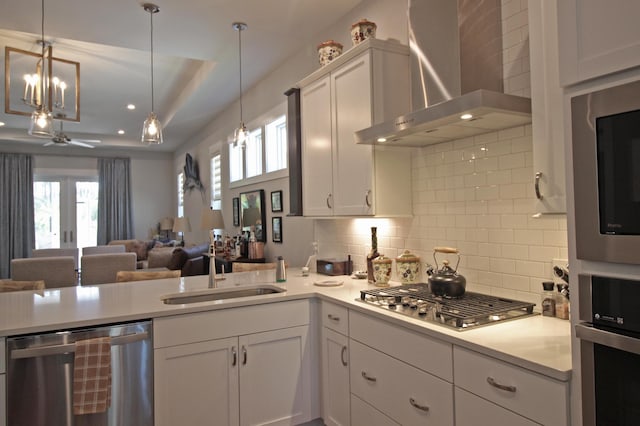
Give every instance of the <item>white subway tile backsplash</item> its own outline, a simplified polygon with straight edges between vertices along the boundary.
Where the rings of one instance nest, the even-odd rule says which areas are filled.
[[[543,216],[534,220],[533,167],[532,126],[530,124],[415,149],[412,161],[412,182],[414,190],[414,218],[368,219],[364,227],[359,220],[316,220],[316,237],[320,244],[321,256],[327,250],[338,254],[351,253],[357,269],[365,269],[365,257],[370,248],[370,225],[379,222],[378,232],[380,244],[387,256],[395,257],[406,248],[420,256],[424,262],[433,263],[433,246],[448,245],[457,247],[461,254],[460,273],[467,278],[467,290],[476,291],[538,303],[542,280],[552,279],[551,258],[567,258],[567,222],[565,216]],[[503,77],[506,93],[530,96],[527,0],[502,0],[503,36]]]

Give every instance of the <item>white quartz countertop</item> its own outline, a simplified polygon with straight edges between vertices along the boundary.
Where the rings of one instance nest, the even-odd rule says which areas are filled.
[[[568,381],[571,376],[571,331],[570,322],[538,315],[463,331],[406,317],[359,301],[360,290],[372,287],[364,280],[356,280],[345,276],[333,277],[313,274],[302,278],[299,269],[292,268],[288,272],[287,282],[275,284],[274,271],[264,271],[227,274],[225,280],[218,282],[221,288],[267,283],[284,287],[286,291],[282,293],[187,304],[169,305],[162,303],[161,296],[175,293],[208,290],[208,276],[202,276],[54,289],[49,290],[0,293],[0,337],[53,331],[204,311],[314,297],[340,304],[442,340],[480,352],[562,381]],[[314,282],[334,280],[344,282],[339,287],[314,286]]]

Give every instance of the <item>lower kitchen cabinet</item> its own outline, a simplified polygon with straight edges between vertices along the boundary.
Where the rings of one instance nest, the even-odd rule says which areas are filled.
[[[461,406],[459,411],[468,411],[464,408],[470,405],[475,408],[484,407],[475,414],[483,413],[475,418],[468,418],[472,423],[457,423],[462,425],[471,424],[477,425],[478,418],[495,416],[499,417],[507,414],[498,411],[496,405],[531,420],[536,424],[542,424],[546,426],[566,426],[569,422],[569,383],[560,381],[458,346],[454,346],[454,378],[455,386],[476,395],[478,399],[483,399],[489,404],[481,404],[482,401],[466,399],[466,405]],[[520,423],[486,423],[489,424],[506,424],[529,425],[520,418]],[[456,389],[456,411],[458,414],[458,395],[466,396]]]
[[[326,327],[323,327],[322,334],[322,361],[323,375],[322,379],[323,411],[323,417],[324,421],[327,426],[347,426],[351,424],[350,420],[351,416],[350,411],[349,360],[349,338]]]
[[[181,424],[200,425],[212,424],[229,425],[239,425],[238,338],[228,338],[158,349],[155,352],[155,422],[156,426]]]
[[[351,394],[351,424],[354,426],[400,426],[400,425],[385,415],[356,396]]]
[[[441,426],[454,425],[453,397],[453,385],[439,378],[356,341],[351,339],[350,345],[351,373],[351,392],[395,421],[403,425],[432,424]]]
[[[311,421],[311,346],[308,340],[309,305],[307,300],[299,300],[154,319],[155,395],[155,418],[157,426],[182,424],[189,425],[292,425]]]
[[[495,426],[499,425],[520,426],[536,426],[538,424],[475,395],[456,387],[455,392],[455,404],[456,426]],[[544,410],[544,407],[539,408]]]

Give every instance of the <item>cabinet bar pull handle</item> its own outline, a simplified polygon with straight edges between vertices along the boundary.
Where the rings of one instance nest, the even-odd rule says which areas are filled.
[[[365,194],[365,202],[367,207],[370,208],[371,208],[372,205],[370,200],[371,190],[367,190]]]
[[[73,231],[70,231],[70,242],[74,242],[74,236]]]
[[[377,382],[377,378],[369,376],[365,371],[362,371],[361,373],[363,378],[367,380],[368,381],[373,382]]]
[[[247,351],[244,345],[242,347],[243,359],[243,363],[241,364],[246,365],[247,363]]]
[[[332,195],[333,194],[329,193],[326,199],[327,208],[332,209]]]
[[[346,359],[345,361],[345,356],[347,349],[347,347],[345,346],[343,346],[341,352],[341,359],[343,366],[347,367],[346,366],[348,365]],[[365,374],[364,371],[363,374]]]
[[[535,185],[534,185],[536,197],[538,200],[542,200],[544,198],[540,191],[540,181],[542,177],[542,172],[539,171],[535,173]]]
[[[500,384],[495,381],[492,377],[487,377],[487,383],[488,383],[492,386],[498,389],[513,393],[515,393],[517,389],[516,388],[515,386],[505,385]]]
[[[237,362],[237,354],[235,346],[232,346],[232,366],[236,366]]]
[[[429,412],[429,408],[428,406],[417,403],[415,399],[411,397],[409,399],[410,404],[414,407],[420,410],[427,412]]]
[[[63,234],[63,242],[66,243],[67,243],[67,231],[64,231]]]
[[[327,316],[330,320],[338,322],[340,321],[340,317],[332,315],[333,314],[328,314]]]

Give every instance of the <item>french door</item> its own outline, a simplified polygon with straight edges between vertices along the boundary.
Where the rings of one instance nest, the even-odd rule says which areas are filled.
[[[49,177],[35,176],[34,181],[34,196],[36,249],[49,248],[79,248],[97,245],[97,228],[98,184],[97,177]]]

